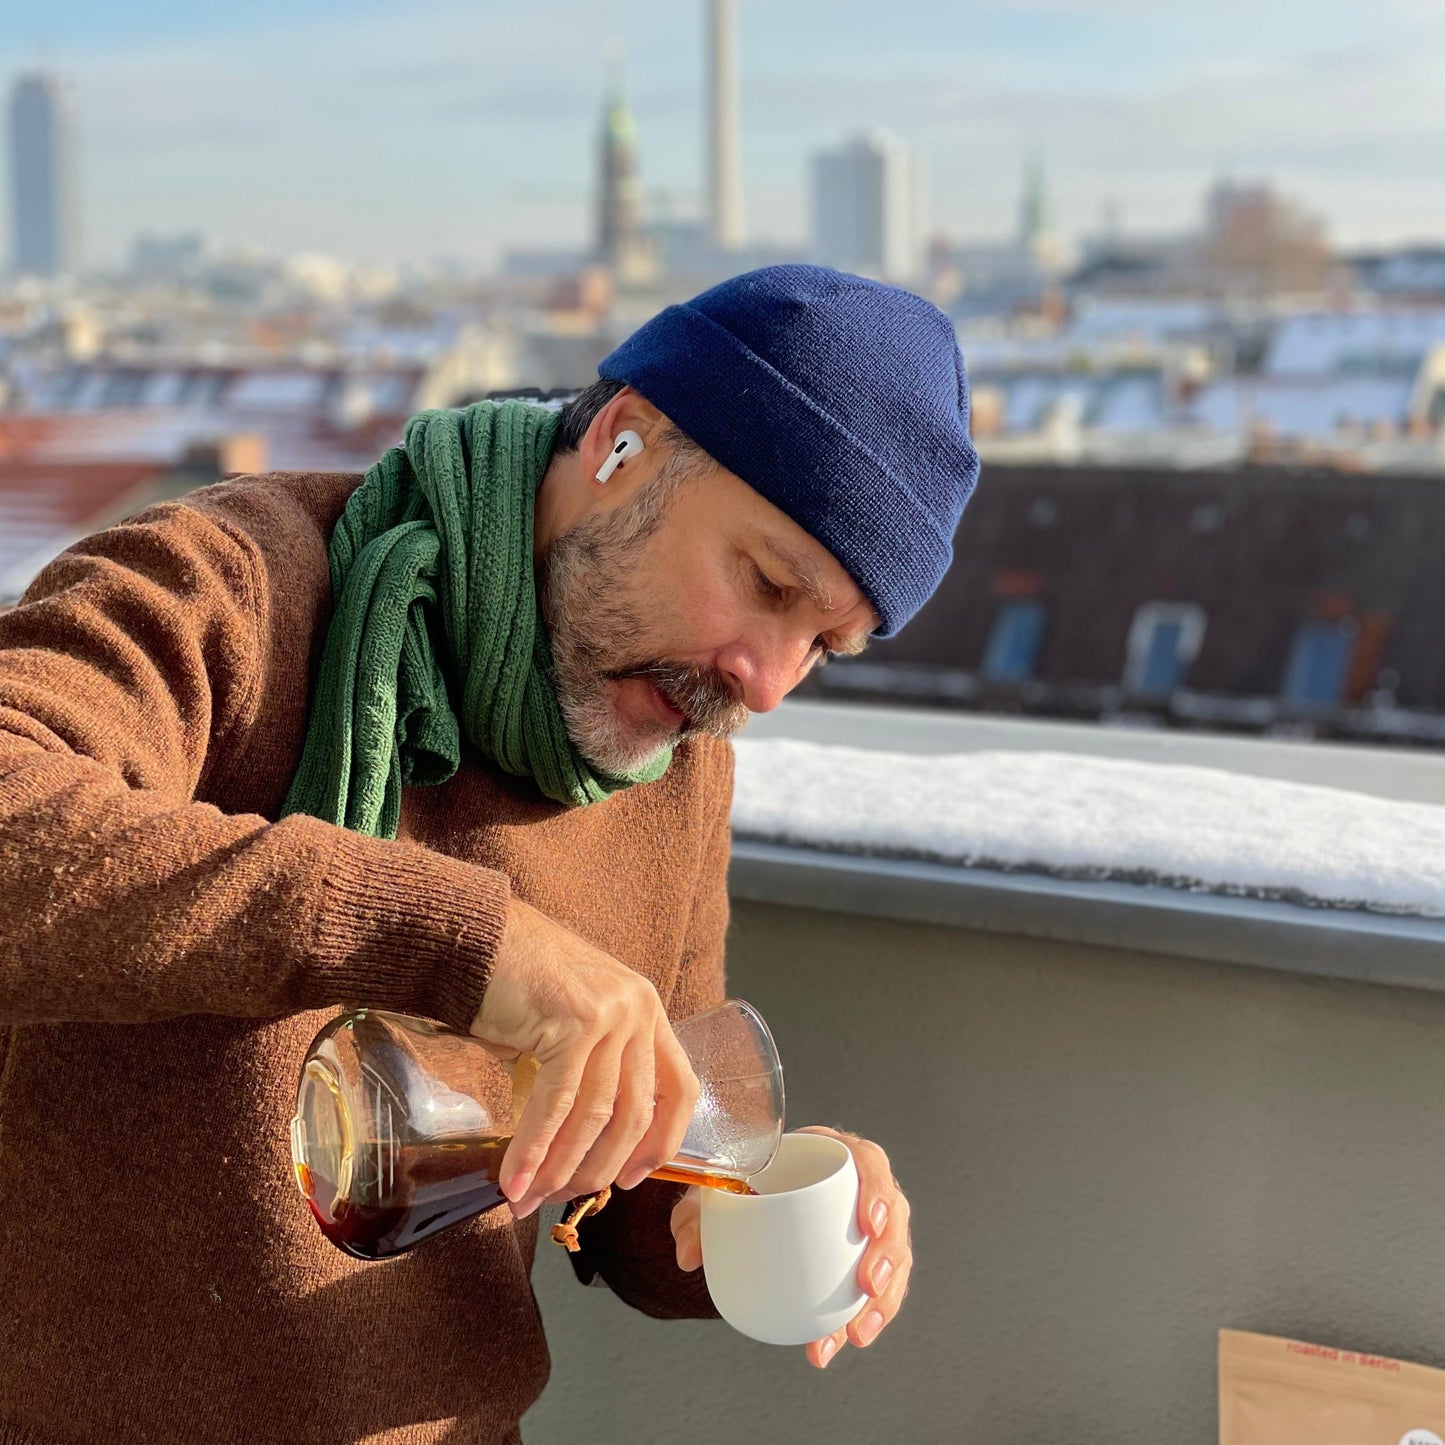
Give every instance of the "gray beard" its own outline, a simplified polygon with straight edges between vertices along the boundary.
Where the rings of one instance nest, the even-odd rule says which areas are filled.
[[[647,540],[660,525],[671,489],[654,482],[627,510],[580,524],[554,541],[543,561],[540,606],[551,644],[554,688],[570,740],[587,762],[601,773],[620,777],[638,772],[657,760],[681,738],[699,731],[726,738],[743,726],[749,713],[720,676],[655,657],[645,621],[627,602],[627,582],[634,575]],[[681,728],[669,728],[659,720],[637,725],[623,725],[614,708],[612,682],[631,676],[648,678],[687,718]]]

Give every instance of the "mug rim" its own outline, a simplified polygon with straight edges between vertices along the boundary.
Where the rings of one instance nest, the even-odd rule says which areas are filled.
[[[770,1200],[793,1200],[833,1183],[842,1172],[852,1164],[856,1174],[856,1165],[851,1151],[844,1142],[831,1136],[800,1131],[782,1134],[775,1157],[766,1168],[772,1168],[782,1151],[785,1141],[793,1139],[810,1141],[806,1147],[816,1150],[825,1147],[838,1152],[833,1167],[824,1175],[794,1189],[746,1195],[715,1189],[700,1190],[704,1206],[712,1208],[754,1208],[765,1205]]]

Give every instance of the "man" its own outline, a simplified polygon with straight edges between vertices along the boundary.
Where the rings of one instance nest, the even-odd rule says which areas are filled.
[[[82,542],[51,564],[0,626],[0,1327],[0,1439],[10,1445],[66,1441],[518,1441],[517,1422],[545,1384],[548,1356],[529,1283],[539,1204],[619,1184],[607,1209],[582,1224],[578,1272],[655,1316],[712,1315],[701,1278],[696,1199],[645,1177],[680,1141],[697,1088],[668,1025],[722,999],[732,733],[750,711],[772,709],[822,658],[898,629],[938,585],[976,471],[962,362],[947,319],[908,293],[825,269],[780,266],[738,277],[654,318],[601,364],[602,380],[558,416],[516,401],[419,416],[368,477],[283,474],[230,480]],[[382,1266],[356,1263],[322,1239],[291,1187],[286,1129],[305,1045],[339,1004],[395,1009],[470,1029],[496,1058],[493,1103],[506,1115],[509,1058],[534,1053],[542,1065],[502,1171],[510,1202]],[[878,1147],[844,1135],[860,1166],[868,1304],[847,1330],[807,1348],[814,1365],[871,1340],[899,1309],[911,1263],[906,1204]]]

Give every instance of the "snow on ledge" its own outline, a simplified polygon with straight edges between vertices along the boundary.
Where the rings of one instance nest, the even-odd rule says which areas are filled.
[[[736,743],[737,769],[732,819],[734,836],[857,854],[921,858],[995,870],[1036,872],[1069,878],[1144,883],[1239,896],[1270,898],[1314,906],[1445,918],[1445,807],[1390,801],[1337,789],[1238,775],[1223,770],[1043,752],[990,751],[939,756],[890,753],[792,740],[743,738]]]

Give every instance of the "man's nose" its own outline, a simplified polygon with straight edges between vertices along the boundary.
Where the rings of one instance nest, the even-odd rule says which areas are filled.
[[[765,649],[738,642],[721,650],[717,659],[717,666],[737,692],[750,712],[761,713],[773,710],[800,681],[805,671],[796,653],[782,646]]]

